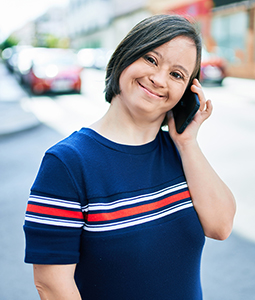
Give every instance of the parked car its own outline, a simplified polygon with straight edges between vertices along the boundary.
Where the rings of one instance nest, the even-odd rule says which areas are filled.
[[[213,83],[222,84],[223,79],[226,77],[226,64],[225,60],[213,53],[208,52],[207,50],[203,48],[202,51],[202,57],[201,68],[200,79],[201,83]]]
[[[22,45],[24,46],[14,46],[7,48],[4,49],[2,53],[2,57],[8,68],[12,73],[14,73],[18,71],[18,62],[20,53],[24,50],[30,48],[32,48],[32,46],[28,46]]]
[[[70,50],[65,49],[33,48],[25,51],[20,55],[19,68],[22,75],[22,81],[30,87],[31,91],[35,94],[42,94],[46,92],[65,92],[74,91],[80,94],[81,90],[81,73],[83,69],[78,63],[76,54]]]

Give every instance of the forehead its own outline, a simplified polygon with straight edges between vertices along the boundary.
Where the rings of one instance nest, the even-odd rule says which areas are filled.
[[[193,62],[195,66],[197,55],[197,49],[194,41],[191,39],[187,37],[183,36],[179,36],[164,44],[152,50],[154,52],[162,59],[167,61],[169,58],[170,62],[172,59],[179,60],[184,62],[189,63]]]
[[[180,36],[171,40],[152,50],[161,60],[167,63],[172,64],[176,64],[177,63],[183,65],[191,71],[191,74],[194,69],[196,64],[197,58],[197,49],[194,41],[190,38],[184,36]]]
[[[174,38],[158,47],[156,48],[166,47],[170,48],[178,46],[189,47],[194,47],[196,48],[195,42],[192,38],[185,36],[178,36]]]

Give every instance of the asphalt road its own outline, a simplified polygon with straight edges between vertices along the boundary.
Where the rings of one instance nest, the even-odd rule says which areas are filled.
[[[209,160],[218,172],[229,185],[237,198],[238,210],[233,233],[227,240],[223,242],[207,239],[202,260],[202,282],[204,294],[204,300],[255,300],[255,204],[253,193],[254,172],[255,162],[254,158],[255,142],[254,136],[255,122],[254,114],[255,110],[254,82],[238,79],[227,79],[222,87],[205,87],[206,95],[214,101],[214,114],[204,125],[199,136],[200,143]],[[85,79],[83,95],[63,95],[52,98],[47,96],[30,98],[24,93],[21,98],[26,101],[27,109],[31,110],[41,120],[42,124],[31,129],[14,134],[0,137],[0,201],[1,205],[0,216],[0,235],[1,239],[0,256],[0,300],[35,300],[39,299],[33,284],[32,267],[23,263],[24,251],[24,239],[22,227],[29,190],[36,174],[42,157],[46,149],[72,131],[92,121],[103,113],[107,107],[102,101],[102,73],[85,74]],[[88,78],[95,80],[95,84],[90,86]],[[13,93],[14,87],[11,82],[9,86]]]

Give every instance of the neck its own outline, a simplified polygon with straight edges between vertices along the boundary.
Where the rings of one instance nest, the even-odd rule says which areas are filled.
[[[113,141],[117,143],[129,145],[142,145],[150,142],[154,140],[160,128],[160,126],[163,120],[159,120],[152,122],[143,118],[135,118],[119,109],[118,108],[117,100],[111,104],[106,114],[98,121],[89,127],[94,130],[100,134],[108,139]]]

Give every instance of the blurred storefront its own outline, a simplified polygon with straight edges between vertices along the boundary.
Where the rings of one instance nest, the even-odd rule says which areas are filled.
[[[211,25],[211,32],[217,47],[215,50],[228,61],[228,72],[229,76],[248,78],[255,79],[255,0],[248,1],[214,0],[215,5],[213,9],[213,17]]]
[[[180,1],[172,0],[161,0],[157,1],[151,0],[149,3],[149,7],[153,14],[163,13],[168,14],[178,14],[183,15],[191,19],[195,19],[199,25],[202,33],[203,38],[203,42],[206,46],[209,51],[214,45],[214,42],[211,36],[211,24],[212,14],[213,0],[178,0]]]
[[[255,0],[246,1],[220,0],[160,0],[149,0],[149,8],[153,14],[164,13],[170,14],[175,13],[191,17],[195,19],[198,23],[202,32],[203,42],[208,51],[213,52],[226,60],[228,66],[227,70],[228,76],[250,78],[255,79]]]

